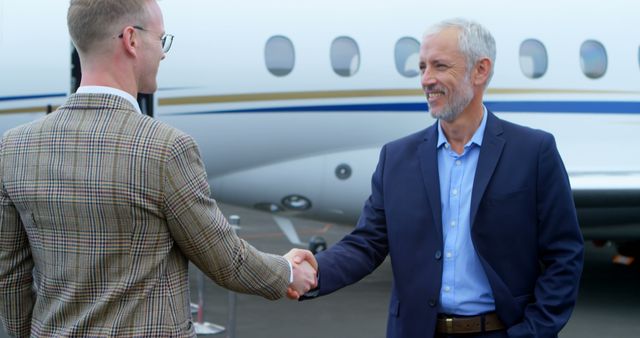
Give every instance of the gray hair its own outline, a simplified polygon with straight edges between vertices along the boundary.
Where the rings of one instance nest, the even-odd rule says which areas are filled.
[[[485,87],[489,84],[494,72],[494,67],[496,55],[496,45],[495,40],[490,32],[484,27],[478,23],[467,19],[459,18],[455,18],[442,21],[429,28],[424,35],[425,37],[431,35],[436,34],[448,28],[454,28],[459,31],[458,46],[461,53],[465,56],[467,63],[467,74],[470,75],[470,72],[478,61],[484,58],[489,58],[492,64],[488,78]]]
[[[94,49],[96,44],[118,35],[118,29],[122,29],[127,25],[140,25],[144,23],[148,17],[147,2],[152,0],[71,0],[67,16],[68,29],[72,40],[78,51],[86,53]]]

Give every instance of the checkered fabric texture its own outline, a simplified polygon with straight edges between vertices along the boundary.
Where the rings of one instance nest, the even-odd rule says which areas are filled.
[[[277,299],[285,295],[289,280],[289,266],[284,258],[259,252],[235,234],[211,197],[205,170],[196,144],[191,137],[163,123],[136,112],[128,101],[118,96],[106,94],[75,94],[53,114],[6,132],[0,143],[0,316],[5,329],[12,335],[45,337],[74,336],[101,337],[194,337],[189,304],[188,261],[192,262],[219,285],[232,290]]]

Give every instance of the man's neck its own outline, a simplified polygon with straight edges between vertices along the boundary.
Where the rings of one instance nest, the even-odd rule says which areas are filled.
[[[129,73],[126,68],[127,64],[118,61],[102,60],[99,57],[94,59],[85,59],[82,65],[82,77],[80,86],[99,86],[115,88],[128,93],[135,98],[137,97],[137,84],[135,80],[132,76],[128,76]]]
[[[483,119],[484,109],[481,103],[479,104],[473,104],[473,101],[454,121],[448,122],[441,119],[439,122],[446,137],[453,150],[458,154],[462,154],[465,145],[469,142],[480,125]]]
[[[131,89],[136,86],[127,86],[127,85],[107,76],[86,76],[83,73],[80,86],[98,86],[115,88],[126,92],[135,98],[137,97],[137,90]]]

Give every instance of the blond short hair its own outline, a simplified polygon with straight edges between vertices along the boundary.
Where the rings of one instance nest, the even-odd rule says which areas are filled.
[[[71,38],[78,51],[83,52],[89,52],[95,48],[96,44],[118,35],[120,29],[122,29],[127,25],[143,25],[148,17],[147,2],[152,0],[71,0],[67,17],[68,27]]]

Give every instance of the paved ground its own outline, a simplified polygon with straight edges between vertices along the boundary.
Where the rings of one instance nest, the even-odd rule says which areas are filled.
[[[391,282],[391,271],[389,263],[385,261],[379,269],[362,281],[326,297],[301,303],[286,300],[270,301],[255,296],[237,295],[237,316],[236,337],[241,338],[341,338],[365,338],[385,337],[386,315]],[[583,275],[578,305],[570,322],[560,334],[560,338],[608,337],[615,338],[640,337],[640,293],[637,289],[640,285],[640,269],[631,269],[610,264],[610,259],[614,252],[612,247],[596,249],[589,243],[587,247],[585,271]],[[220,205],[225,215],[237,214],[241,216],[240,235],[261,250],[281,254],[286,253],[292,246],[277,226],[271,215],[226,205]],[[204,319],[226,325],[228,293],[208,280],[204,282]],[[305,242],[311,235],[323,235],[330,246],[351,230],[350,226],[329,224],[299,219],[292,219],[300,237]],[[197,271],[191,268],[192,298],[197,302]],[[224,334],[211,337],[225,337]]]
[[[387,261],[371,275],[362,281],[326,297],[301,303],[284,300],[272,302],[254,296],[238,295],[237,338],[261,337],[322,338],[329,337],[343,337],[356,338],[385,337],[387,307],[391,284],[391,267]],[[640,270],[617,266],[610,263],[614,250],[610,247],[598,249],[587,243],[586,262],[578,304],[570,322],[560,334],[560,338],[607,337],[617,338],[640,337],[640,293],[636,290],[640,285]],[[236,214],[241,216],[242,229],[239,233],[259,249],[279,253],[285,253],[290,247],[285,237],[280,233],[271,216],[250,210],[222,205],[225,215]],[[352,228],[344,225],[331,225],[305,220],[293,219],[303,242],[311,235],[321,233],[331,246]],[[226,321],[226,292],[208,282],[206,289],[206,318],[222,323]]]

